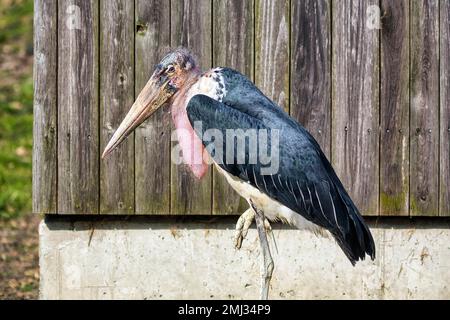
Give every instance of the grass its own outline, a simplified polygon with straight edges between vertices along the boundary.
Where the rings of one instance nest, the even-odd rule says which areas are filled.
[[[31,171],[32,139],[33,85],[32,74],[33,0],[0,0],[0,219],[9,219],[18,217],[31,211]]]
[[[31,186],[33,106],[33,82],[32,78],[33,48],[33,0],[0,0],[0,299],[36,299],[38,295],[39,274],[38,263],[38,238],[37,229],[40,218],[36,215],[29,214],[31,210]]]

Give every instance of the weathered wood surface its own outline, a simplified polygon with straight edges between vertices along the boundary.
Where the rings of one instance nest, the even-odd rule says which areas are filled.
[[[171,3],[171,43],[172,47],[182,46],[187,47],[196,55],[201,68],[205,70],[212,67],[212,40],[211,36],[212,24],[212,14],[211,10],[212,4],[210,0],[173,0]],[[212,167],[201,181],[194,177],[187,165],[178,165],[172,164],[171,179],[171,214],[212,214]],[[177,144],[176,140],[172,145]]]
[[[383,0],[381,9],[383,16],[381,34],[381,71],[380,106],[380,215],[409,215],[409,209],[409,75],[409,0]]]
[[[99,4],[97,0],[79,0],[63,1],[59,0],[58,6],[58,133],[58,213],[65,214],[96,214],[99,210],[99,91],[99,37]]]
[[[411,8],[411,42],[410,91],[410,126],[410,209],[410,215],[426,215],[431,216],[438,215],[439,197],[439,96],[439,1],[411,1]]]
[[[103,150],[128,111],[134,100],[134,3],[127,0],[100,0],[100,93],[100,128],[101,132],[100,139],[100,150]],[[134,204],[134,144],[133,135],[120,146],[120,150],[113,153],[106,159],[100,162],[100,213],[108,214],[110,213],[131,214],[135,212]],[[126,46],[120,45],[123,43],[130,44]]]
[[[34,41],[34,120],[33,135],[34,139],[33,150],[33,213],[57,213],[57,207],[57,87],[57,1],[35,0],[34,5],[34,28],[35,32]]]
[[[255,0],[255,83],[261,90],[264,93],[286,111],[289,111],[289,23],[290,9],[288,0]]]
[[[333,2],[333,34],[332,41],[333,45],[332,62],[332,137],[333,141],[332,154],[333,163],[337,173],[361,212],[367,215],[378,214],[379,176],[379,147],[378,143],[379,105],[379,31],[375,29],[369,29],[366,24],[368,16],[366,14],[368,6],[378,4],[378,1],[370,0],[361,1],[343,1]]]
[[[136,214],[154,214],[170,212],[170,154],[171,118],[168,112],[168,107],[166,106],[159,110],[135,131],[135,180]],[[170,46],[170,7],[163,2],[156,0],[135,0],[135,22],[136,26],[135,35],[135,98],[137,96],[152,74],[154,67],[168,50]]]
[[[228,0],[213,0],[213,12],[222,12],[213,21],[213,66],[225,66],[233,68],[253,79],[254,57],[253,39],[254,25],[254,1]],[[244,212],[248,204],[231,187],[223,176],[214,170],[213,175],[213,214],[234,214]]]
[[[204,70],[214,66],[230,66],[251,77],[260,89],[311,131],[333,163],[337,172],[361,211],[368,215],[450,215],[450,64],[450,7],[450,1],[366,0],[357,1],[313,0],[174,0],[170,1],[124,0],[35,0],[35,74],[33,169],[33,211],[41,213],[84,214],[240,214],[246,205],[219,175],[211,170],[202,181],[197,181],[186,167],[171,163],[171,151],[176,142],[170,142],[173,127],[168,107],[161,109],[141,126],[106,160],[99,160],[100,152],[153,72],[154,66],[171,47],[186,46],[194,52]],[[381,6],[381,30],[370,25],[376,6]]]
[[[331,141],[330,137],[331,121],[331,49],[331,8],[329,0],[294,0],[291,4],[291,46],[290,105],[290,114],[305,127],[318,141],[326,155],[330,156]]]
[[[450,216],[450,73],[450,1],[441,1],[440,4],[440,126],[441,130],[440,141],[440,175],[439,173],[440,181],[440,199],[439,212],[441,216]]]

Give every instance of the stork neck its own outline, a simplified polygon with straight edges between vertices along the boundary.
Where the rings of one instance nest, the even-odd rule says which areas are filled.
[[[190,74],[183,87],[174,97],[171,109],[172,117],[177,133],[178,139],[182,152],[185,163],[189,166],[192,172],[197,178],[201,178],[206,174],[208,167],[207,163],[203,160],[203,152],[204,148],[201,141],[195,133],[188,119],[186,111],[187,104],[190,99],[190,92],[192,88],[201,76],[200,70]]]
[[[174,118],[181,114],[184,114],[187,106],[189,93],[190,90],[198,80],[201,76],[201,70],[195,69],[188,75],[183,85],[173,97],[171,104],[171,109],[172,117]]]

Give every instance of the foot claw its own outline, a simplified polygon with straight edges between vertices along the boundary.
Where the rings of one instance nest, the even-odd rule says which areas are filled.
[[[267,233],[270,233],[272,230],[269,220],[266,217],[264,221],[264,226]]]
[[[248,230],[252,223],[255,217],[255,213],[254,213],[253,209],[250,208],[240,216],[237,222],[236,227],[236,231],[234,239],[234,245],[236,249],[240,249],[242,245],[242,242],[245,238],[247,236]]]

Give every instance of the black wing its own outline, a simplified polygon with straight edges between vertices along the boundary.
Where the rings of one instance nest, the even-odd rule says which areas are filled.
[[[316,224],[329,230],[352,263],[365,258],[366,252],[373,260],[375,256],[375,248],[372,236],[362,217],[315,140],[306,130],[263,95],[256,87],[250,93],[251,85],[243,98],[234,97],[220,102],[203,95],[196,95],[190,101],[187,107],[188,118],[201,139],[206,131],[212,129],[219,130],[225,138],[229,129],[264,129],[267,133],[268,143],[263,145],[263,140],[256,139],[258,150],[262,147],[267,149],[267,154],[279,154],[279,165],[277,171],[267,175],[270,165],[258,157],[256,162],[246,153],[242,159],[238,159],[239,153],[237,138],[228,146],[232,151],[233,159],[227,158],[227,138],[222,141],[211,139],[202,139],[204,144],[213,154],[221,168],[233,175],[248,182],[272,198]],[[245,139],[245,150],[250,150],[251,139]],[[258,103],[249,106],[246,102],[256,101]],[[201,126],[194,124],[201,120]],[[279,144],[275,143],[278,134]],[[275,150],[278,144],[279,151]]]

